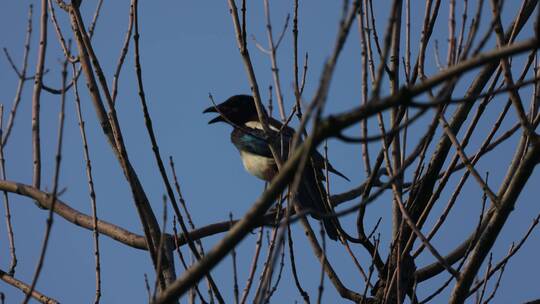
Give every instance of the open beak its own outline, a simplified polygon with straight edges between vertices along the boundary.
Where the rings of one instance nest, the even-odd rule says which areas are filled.
[[[221,115],[218,116],[212,119],[207,123],[210,124],[211,124],[219,122],[225,121],[222,117]],[[218,112],[215,106],[211,106],[204,110],[203,113],[218,113]]]
[[[209,107],[202,112],[204,113],[217,113],[216,107],[215,106],[211,106]]]

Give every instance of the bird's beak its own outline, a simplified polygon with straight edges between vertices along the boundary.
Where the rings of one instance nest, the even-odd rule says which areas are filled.
[[[208,122],[208,124],[211,124],[219,122],[226,121],[221,117],[223,116],[219,115]],[[218,113],[218,112],[215,106],[211,106],[204,110],[203,113]]]
[[[216,117],[209,121],[208,124],[212,124],[217,122],[221,122],[226,121],[221,117],[223,116],[220,116]]]
[[[211,106],[209,107],[202,112],[204,113],[215,113],[219,112],[217,111],[215,106]]]

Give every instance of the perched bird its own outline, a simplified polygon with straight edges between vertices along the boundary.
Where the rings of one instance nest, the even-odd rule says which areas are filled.
[[[248,95],[235,95],[218,105],[207,108],[203,113],[216,113],[220,114],[207,123],[212,124],[218,122],[224,122],[230,124],[233,128],[231,135],[231,140],[239,152],[245,169],[251,174],[265,181],[270,181],[278,171],[276,164],[268,143],[268,138],[276,139],[277,147],[284,160],[287,156],[290,142],[295,133],[293,129],[270,117],[268,119],[270,134],[266,136],[259,120],[253,97]],[[340,227],[337,218],[333,217],[323,218],[319,215],[333,213],[333,208],[326,198],[326,192],[323,186],[325,161],[321,154],[316,151],[312,155],[304,170],[296,195],[296,201],[301,208],[312,211],[311,215],[316,219],[321,220],[330,239],[337,240]],[[348,178],[328,164],[328,171],[340,176],[348,181]]]

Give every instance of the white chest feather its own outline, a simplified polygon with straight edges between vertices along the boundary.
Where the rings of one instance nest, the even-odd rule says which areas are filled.
[[[275,172],[275,163],[273,159],[261,156],[244,151],[240,151],[240,153],[244,168],[251,174],[259,178],[267,181],[271,180]]]

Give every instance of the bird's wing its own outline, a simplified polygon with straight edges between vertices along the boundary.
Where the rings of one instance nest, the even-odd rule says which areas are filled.
[[[249,132],[246,132],[236,127],[231,134],[231,140],[233,143],[239,150],[266,157],[271,158],[273,157],[270,149],[267,143],[264,139],[264,135],[262,131],[255,129],[247,128]]]
[[[280,142],[284,144],[285,150],[285,155],[288,155],[289,144],[292,140],[295,133],[294,129],[288,126],[284,127],[282,123],[275,119],[269,117],[269,123],[271,127],[275,127],[271,131],[273,136],[278,136],[278,133],[273,131],[276,129],[281,130],[281,134]],[[319,169],[324,170],[326,166],[324,157],[315,149],[311,156],[314,167]],[[341,177],[348,181],[350,181],[345,175],[336,169],[328,161],[328,171]]]
[[[319,169],[315,169],[309,164],[305,169],[299,184],[296,197],[296,201],[299,205],[301,209],[311,210],[314,218],[322,221],[329,238],[336,241],[338,237],[338,230],[340,229],[339,222],[336,217],[321,217],[321,215],[329,215],[333,213],[333,207],[328,204],[326,192],[320,178],[321,173]]]
[[[265,140],[265,134],[258,122],[255,122],[248,124],[245,129],[250,133],[247,133],[239,129],[235,129],[237,140],[244,150],[259,155],[267,157],[273,157],[271,152]],[[288,157],[290,144],[295,133],[294,129],[288,126],[283,126],[283,124],[277,120],[269,117],[270,133],[270,137],[276,144],[283,159],[287,159]],[[326,165],[324,157],[316,150],[311,155],[313,166],[324,171]],[[348,181],[350,181],[347,177],[336,169],[328,162],[328,171],[341,177]],[[321,175],[323,180],[325,176]],[[240,150],[241,148],[235,143]],[[233,138],[233,144],[235,141]]]

